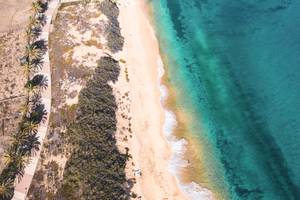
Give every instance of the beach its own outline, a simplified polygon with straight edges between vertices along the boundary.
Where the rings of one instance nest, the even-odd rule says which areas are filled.
[[[159,47],[154,32],[146,15],[146,8],[141,1],[135,0],[133,1],[121,1],[120,6],[120,22],[121,28],[125,41],[125,45],[121,56],[125,59],[126,63],[125,65],[128,71],[128,77],[130,81],[127,81],[123,71],[122,71],[116,86],[121,93],[129,92],[130,102],[129,101],[132,127],[132,133],[131,138],[122,145],[127,145],[132,158],[127,165],[127,175],[136,178],[136,183],[133,187],[133,192],[145,199],[186,199],[180,190],[176,179],[167,168],[172,154],[171,149],[164,136],[163,130],[163,126],[165,122],[165,116],[161,101],[158,61],[159,57]],[[124,121],[119,115],[118,119],[119,125]],[[140,170],[141,175],[137,176],[135,172]]]
[[[300,195],[300,85],[299,56],[300,44],[299,17],[300,1],[266,1],[262,3],[255,1],[146,0],[25,0],[21,3],[16,0],[0,1],[0,59],[0,188],[0,199],[28,200],[39,199],[171,200],[258,199],[270,200],[297,199]]]

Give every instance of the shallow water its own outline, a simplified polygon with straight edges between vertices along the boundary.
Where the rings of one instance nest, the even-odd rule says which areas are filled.
[[[213,190],[217,188],[229,199],[256,199],[277,200],[300,199],[300,64],[300,1],[292,0],[216,0],[212,1],[204,0],[151,0],[151,4],[161,51],[168,60],[167,74],[170,84],[178,89],[177,107],[193,116],[195,120],[191,123],[189,128],[200,143],[209,144],[210,148],[207,148],[206,157],[202,158],[206,166],[211,166],[206,172],[210,178],[210,182],[203,185]],[[204,184],[198,179],[199,185]]]

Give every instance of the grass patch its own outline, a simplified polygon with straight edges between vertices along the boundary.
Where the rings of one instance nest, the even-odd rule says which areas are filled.
[[[83,43],[88,46],[94,46],[100,49],[102,49],[102,45],[99,43],[98,42],[98,41],[94,39],[91,39]]]

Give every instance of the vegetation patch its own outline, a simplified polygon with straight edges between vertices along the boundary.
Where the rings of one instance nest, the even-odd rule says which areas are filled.
[[[105,14],[109,21],[107,22],[109,22],[106,26],[105,32],[107,41],[107,45],[109,49],[112,53],[115,53],[121,50],[122,50],[124,43],[124,38],[121,34],[120,28],[118,20],[119,13],[119,9],[116,3],[110,0],[105,0],[100,3],[100,8],[101,12]]]
[[[130,184],[126,178],[125,171],[125,166],[129,155],[120,153],[116,145],[115,133],[116,129],[116,112],[117,106],[112,87],[107,83],[111,81],[115,82],[118,77],[120,69],[117,61],[110,57],[102,57],[99,62],[98,66],[92,79],[88,81],[86,87],[80,93],[77,113],[75,121],[68,127],[67,136],[67,141],[72,147],[72,153],[70,158],[67,162],[65,169],[63,183],[58,193],[58,198],[67,199],[101,199],[105,200],[122,199],[129,199],[130,195]]]
[[[132,196],[130,192],[133,182],[126,179],[125,170],[125,165],[129,156],[127,151],[121,154],[116,145],[115,133],[117,128],[116,112],[117,106],[111,83],[117,81],[120,71],[119,62],[108,55],[112,52],[107,41],[107,34],[114,29],[108,29],[110,21],[100,8],[101,2],[84,3],[64,5],[59,9],[54,25],[54,30],[50,35],[50,55],[52,75],[52,93],[53,97],[50,121],[51,125],[48,135],[44,142],[44,146],[35,175],[28,194],[28,199],[73,199],[99,199],[103,200],[128,199]],[[122,49],[124,43],[119,43],[114,52]],[[112,15],[117,21],[118,11],[114,9],[117,13]],[[110,2],[107,6],[117,6]],[[76,101],[67,101],[74,99],[76,95]],[[57,165],[51,162],[56,161]]]

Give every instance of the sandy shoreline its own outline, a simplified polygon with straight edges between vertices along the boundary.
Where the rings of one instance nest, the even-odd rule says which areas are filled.
[[[171,149],[164,137],[163,131],[163,127],[165,120],[165,114],[160,102],[161,98],[158,67],[157,61],[159,57],[159,47],[152,28],[147,18],[145,10],[145,5],[142,5],[142,1],[135,0],[130,2],[125,0],[120,2],[120,23],[125,42],[124,49],[120,56],[126,60],[125,66],[128,68],[129,82],[127,82],[123,71],[116,86],[121,94],[129,91],[130,101],[130,112],[133,134],[127,142],[122,141],[122,146],[129,146],[129,152],[132,156],[132,160],[128,163],[127,172],[129,178],[135,177],[136,181],[133,190],[136,194],[144,199],[186,199],[179,189],[176,179],[168,170],[168,164],[172,154]],[[119,128],[125,120],[118,116]],[[141,176],[134,175],[134,170],[141,170]]]

